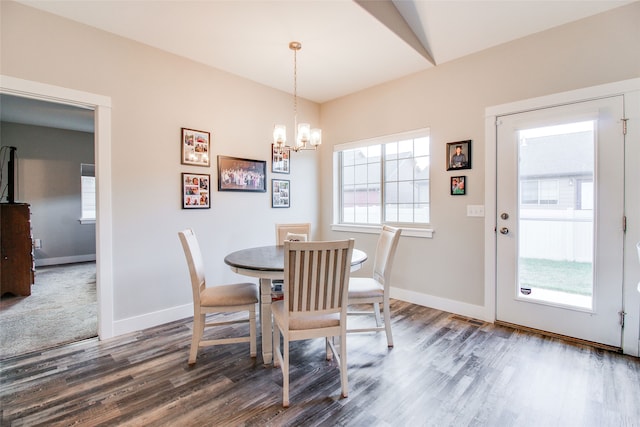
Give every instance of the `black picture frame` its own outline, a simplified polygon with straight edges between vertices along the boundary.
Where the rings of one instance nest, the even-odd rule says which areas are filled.
[[[291,159],[290,155],[291,153],[289,149],[285,149],[280,152],[276,149],[275,144],[272,144],[272,159],[271,170],[273,173],[290,174],[290,163]]]
[[[185,128],[181,128],[181,164],[188,165],[210,167],[210,133],[208,132]]]
[[[290,180],[272,179],[272,208],[290,208]]]
[[[210,174],[186,173],[181,173],[182,203],[182,209],[207,209],[211,207],[211,201],[210,197],[211,193],[211,185]]]
[[[224,156],[219,155],[217,158],[218,166],[218,191],[258,192],[266,192],[266,181],[267,177],[266,166],[266,161]]]
[[[455,196],[460,195],[466,195],[466,184],[467,186],[466,176],[452,176],[450,182],[450,194]]]
[[[447,143],[446,155],[447,157],[446,162],[447,166],[447,170],[454,170],[471,169],[472,161],[471,145],[472,141],[470,140],[463,141],[460,141]]]

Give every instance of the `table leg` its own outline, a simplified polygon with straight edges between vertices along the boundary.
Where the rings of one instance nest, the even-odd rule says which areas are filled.
[[[261,304],[260,309],[262,341],[262,347],[263,363],[267,365],[271,364],[273,352],[272,343],[272,329],[271,306],[271,279],[265,278],[260,278],[260,284]]]

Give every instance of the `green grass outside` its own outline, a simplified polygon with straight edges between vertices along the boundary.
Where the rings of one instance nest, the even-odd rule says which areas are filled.
[[[592,296],[592,263],[586,263],[563,261],[558,261],[542,259],[520,258],[520,287],[540,288],[574,294]]]

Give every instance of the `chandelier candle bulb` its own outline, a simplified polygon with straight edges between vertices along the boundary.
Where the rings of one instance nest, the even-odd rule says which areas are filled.
[[[278,124],[274,126],[274,130],[273,135],[274,143],[279,146],[285,144],[286,142],[286,127],[287,126]]]

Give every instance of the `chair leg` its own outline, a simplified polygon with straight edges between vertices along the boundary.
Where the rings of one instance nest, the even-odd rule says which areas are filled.
[[[257,332],[256,323],[256,313],[255,306],[253,306],[253,309],[249,310],[250,336],[250,356],[254,359],[257,355],[257,343],[256,330]]]
[[[391,327],[390,310],[389,302],[388,300],[384,302],[383,312],[384,316],[384,322],[387,339],[388,343],[388,347],[394,347]]]
[[[374,312],[375,314],[376,326],[379,327],[381,326],[381,321],[380,308],[379,303],[375,302],[377,303],[373,303]]]
[[[289,407],[289,346],[289,342],[285,337],[283,344],[283,364],[282,368],[283,376],[283,407]]]
[[[195,364],[199,347],[200,341],[203,335],[205,323],[205,314],[194,314],[193,326],[192,339],[189,357],[188,364],[191,365]]]
[[[333,337],[327,337],[325,338],[326,352],[326,360],[330,361],[331,360],[333,359],[333,354],[329,340],[333,340]]]
[[[272,350],[273,356],[272,358],[274,367],[279,367],[280,365],[279,359],[278,355],[281,355],[280,350],[280,334],[278,325],[275,321],[273,324],[272,343]]]
[[[340,336],[340,363],[339,367],[340,369],[342,396],[344,398],[348,397],[348,388],[347,365],[347,360],[346,337],[346,332]]]

